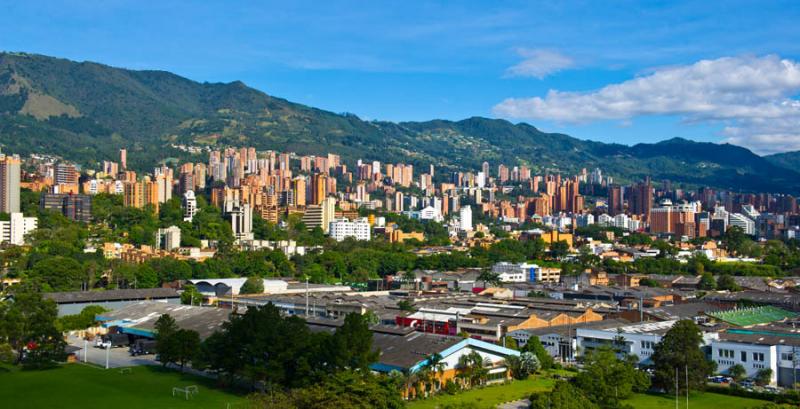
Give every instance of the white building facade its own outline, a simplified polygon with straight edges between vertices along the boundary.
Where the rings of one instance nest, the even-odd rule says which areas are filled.
[[[35,230],[38,226],[38,219],[35,217],[26,217],[21,213],[14,212],[10,214],[10,221],[0,221],[0,243],[10,243],[16,245],[23,245],[25,236]]]
[[[342,241],[349,237],[361,241],[367,241],[371,239],[370,229],[370,225],[367,218],[363,218],[352,221],[345,219],[338,219],[330,222],[329,229],[329,235],[337,241]]]

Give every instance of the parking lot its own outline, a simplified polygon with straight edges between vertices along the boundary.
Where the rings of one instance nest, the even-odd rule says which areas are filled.
[[[71,345],[82,349],[76,353],[77,358],[82,362],[84,361],[105,367],[107,358],[108,358],[108,368],[116,368],[143,365],[159,365],[160,363],[155,360],[155,355],[130,356],[128,351],[128,347],[120,347],[112,348],[108,350],[94,347],[94,342],[89,341],[85,343],[82,338],[74,337],[69,337],[67,342]]]

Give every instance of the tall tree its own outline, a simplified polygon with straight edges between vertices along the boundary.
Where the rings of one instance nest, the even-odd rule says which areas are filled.
[[[605,347],[588,352],[584,358],[584,371],[577,375],[575,379],[576,386],[584,392],[594,402],[603,407],[616,407],[620,401],[630,396],[633,392],[646,390],[649,386],[649,380],[644,372],[636,370],[634,364],[637,359],[633,356],[626,356],[622,359],[618,358],[617,354],[613,349]]]
[[[549,354],[542,344],[537,336],[531,336],[525,345],[521,350],[523,352],[529,352],[533,353],[536,357],[539,363],[541,369],[546,370],[551,369],[554,365],[554,361],[553,357]]]
[[[680,320],[670,329],[656,346],[652,359],[655,367],[654,384],[674,393],[676,387],[675,380],[675,372],[677,367],[680,376],[678,376],[678,389],[685,391],[687,387],[692,390],[702,390],[706,384],[706,378],[714,372],[716,364],[706,359],[705,355],[700,348],[703,342],[702,336],[699,327],[691,320]],[[688,386],[686,382],[688,372]]]
[[[0,303],[0,344],[8,344],[16,353],[16,362],[31,367],[37,368],[50,366],[63,359],[65,343],[60,332],[56,327],[57,309],[55,302],[43,299],[41,294],[33,292],[15,292],[13,299]]]
[[[240,294],[261,294],[264,292],[264,288],[263,279],[258,277],[249,277],[242,286],[240,290]]]
[[[199,335],[196,331],[184,329],[181,329],[171,335],[172,340],[170,341],[174,346],[174,357],[182,372],[186,364],[193,361],[197,358],[200,351],[200,340]]]
[[[155,324],[155,330],[156,350],[159,356],[159,359],[163,367],[170,363],[178,362],[178,347],[175,341],[175,335],[179,330],[175,320],[168,314],[164,314],[159,317]]]
[[[558,381],[552,391],[548,393],[542,393],[531,396],[531,409],[598,409],[597,405],[587,398],[585,394],[579,389],[564,381]]]

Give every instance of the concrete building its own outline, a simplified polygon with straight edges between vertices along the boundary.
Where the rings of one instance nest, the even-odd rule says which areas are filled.
[[[678,321],[674,320],[640,323],[631,325],[600,329],[584,328],[578,328],[575,334],[578,351],[584,353],[604,346],[613,347],[622,354],[634,355],[639,358],[639,364],[644,365],[652,363],[652,357],[655,347],[666,333]],[[717,338],[717,332],[704,332],[703,337],[706,344]]]
[[[10,213],[10,221],[0,221],[0,243],[10,243],[16,245],[23,245],[25,236],[37,228],[38,220],[36,217],[24,217],[22,213]]]
[[[745,369],[747,377],[754,377],[762,370],[767,369],[771,370],[771,383],[786,387],[794,386],[800,378],[800,338],[792,327],[768,326],[755,329],[731,328],[719,334],[719,339],[711,342],[711,359],[717,363],[717,371],[726,374],[733,365],[741,365]]]
[[[167,228],[161,228],[157,230],[156,237],[156,248],[165,250],[170,251],[174,250],[180,247],[181,239],[181,229],[177,226],[171,226]]]
[[[342,241],[349,237],[358,240],[368,241],[371,237],[370,232],[370,225],[366,217],[352,221],[345,219],[337,219],[329,223],[329,235],[337,241]]]
[[[7,213],[14,213],[20,211],[20,186],[21,160],[17,155],[11,156],[0,154],[0,212]]]
[[[728,216],[728,227],[737,227],[741,228],[744,233],[748,235],[755,235],[755,222],[751,219],[744,215],[740,213],[730,213]]]
[[[195,194],[193,190],[189,190],[182,196],[182,206],[184,213],[183,221],[192,222],[193,218],[197,211],[197,202]]]
[[[535,264],[520,263],[498,262],[492,268],[492,272],[499,275],[499,279],[503,282],[524,282],[529,281],[533,282],[537,281],[537,270],[541,270],[539,266]]]
[[[319,226],[325,233],[329,233],[330,223],[335,218],[335,209],[336,199],[328,197],[323,200],[321,204],[317,205],[308,205],[302,219],[304,223],[310,231]]]
[[[58,212],[71,220],[89,223],[92,218],[92,198],[90,195],[78,194],[43,193],[40,200],[40,208],[43,210],[50,210]]]
[[[246,276],[241,278],[211,279],[194,279],[189,281],[196,287],[197,291],[206,296],[212,297],[235,296],[239,295],[241,288],[247,280]],[[263,279],[264,293],[285,293],[289,286],[286,281],[274,279]]]
[[[237,241],[248,240],[253,240],[253,209],[249,204],[241,203],[237,200],[226,200],[224,204],[224,213],[230,220],[234,236]]]
[[[473,231],[472,218],[472,211],[470,206],[465,206],[460,209],[459,216],[459,229],[462,231]]]

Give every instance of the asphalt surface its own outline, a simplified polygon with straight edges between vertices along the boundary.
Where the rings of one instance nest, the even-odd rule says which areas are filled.
[[[83,339],[76,337],[69,337],[67,342],[71,345],[82,349],[75,354],[79,361],[84,363],[84,361],[104,367],[106,366],[108,356],[108,368],[117,368],[144,365],[161,365],[155,359],[155,355],[129,356],[128,347],[118,347],[107,350],[103,348],[94,347],[94,342],[86,342],[85,345]]]
[[[530,405],[530,401],[527,399],[521,399],[523,400],[519,400],[506,403],[498,405],[498,409],[528,409]]]

